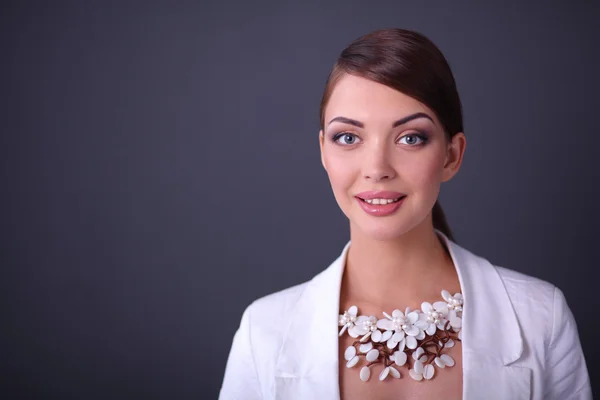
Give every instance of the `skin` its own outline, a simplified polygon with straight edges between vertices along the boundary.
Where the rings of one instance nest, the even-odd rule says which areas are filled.
[[[420,308],[421,302],[441,300],[440,290],[445,289],[453,293],[461,291],[457,273],[450,257],[434,231],[431,212],[439,193],[441,184],[453,178],[460,168],[466,145],[465,135],[461,132],[448,139],[435,113],[424,104],[396,90],[361,77],[346,74],[336,84],[325,110],[324,129],[319,132],[319,139],[322,164],[328,175],[335,199],[349,221],[351,243],[341,286],[340,309],[346,309],[353,304],[358,305],[360,314],[381,316],[382,312],[405,307]],[[454,368],[437,371],[434,380],[425,383],[412,381],[406,369],[402,369],[403,378],[379,382],[376,375],[367,384],[359,380],[357,370],[349,370],[340,362],[340,387],[342,398],[412,398],[442,395],[446,398],[460,398],[462,394],[461,347],[459,343],[450,354],[457,362]],[[390,216],[371,216],[361,208],[355,196],[361,191],[388,190],[407,194],[400,209]],[[352,340],[345,334],[340,340],[340,356]],[[394,122],[415,114],[422,115],[396,127]],[[339,116],[359,122],[361,127],[347,121],[331,121]]]

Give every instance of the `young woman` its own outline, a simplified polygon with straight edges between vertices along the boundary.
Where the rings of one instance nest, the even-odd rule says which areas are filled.
[[[423,35],[408,30],[391,29],[372,32],[350,44],[341,54],[329,76],[321,103],[321,129],[319,136],[322,163],[328,175],[335,199],[350,222],[350,240],[336,261],[310,281],[257,300],[246,309],[233,342],[220,395],[220,399],[508,399],[591,399],[591,389],[574,319],[561,291],[549,283],[494,265],[455,243],[437,199],[441,183],[448,181],[459,171],[466,145],[460,100],[450,67],[439,49]]]

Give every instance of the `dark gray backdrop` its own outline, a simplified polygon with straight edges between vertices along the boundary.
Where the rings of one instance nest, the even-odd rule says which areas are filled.
[[[1,70],[1,211],[2,319],[0,327],[2,393],[43,398],[216,398],[230,345],[244,307],[258,297],[309,279],[336,258],[348,238],[347,222],[338,209],[320,164],[317,138],[319,101],[328,70],[343,47],[356,37],[381,27],[401,27],[419,30],[431,38],[447,56],[455,74],[464,107],[467,152],[460,175],[442,188],[441,201],[460,244],[498,264],[548,280],[563,289],[578,323],[592,381],[599,379],[597,338],[600,333],[597,311],[600,307],[597,279],[599,206],[598,57],[598,1],[573,1],[532,3],[497,1],[485,5],[453,1],[409,2],[396,0],[384,2],[166,2],[3,2],[0,9]]]

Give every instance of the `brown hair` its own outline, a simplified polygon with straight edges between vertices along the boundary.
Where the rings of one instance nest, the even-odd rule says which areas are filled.
[[[443,126],[448,141],[458,132],[463,132],[462,108],[455,81],[447,60],[435,44],[422,34],[404,29],[385,29],[375,31],[357,39],[342,51],[331,71],[327,80],[320,107],[320,125],[323,130],[325,109],[336,83],[346,74],[353,74],[385,85],[416,99],[433,110]],[[433,226],[452,240],[454,239],[440,204],[437,200],[432,211]]]

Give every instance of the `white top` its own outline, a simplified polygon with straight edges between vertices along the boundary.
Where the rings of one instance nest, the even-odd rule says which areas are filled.
[[[577,331],[576,323],[560,289],[549,283],[490,263],[456,244],[440,232],[436,231],[446,244],[457,271],[465,304],[462,317],[463,399],[510,400],[528,399],[539,400],[592,399],[588,374]],[[219,400],[242,399],[328,400],[339,399],[339,367],[338,326],[340,290],[342,275],[349,246],[349,241],[341,254],[330,266],[309,281],[255,300],[244,312],[232,344],[220,393]]]

